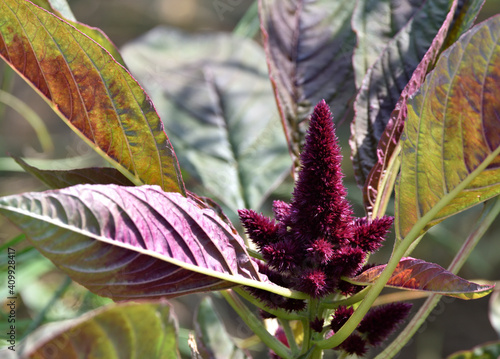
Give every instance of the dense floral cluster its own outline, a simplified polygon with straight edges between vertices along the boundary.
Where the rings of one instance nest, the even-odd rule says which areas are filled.
[[[248,235],[256,245],[264,258],[265,263],[260,263],[260,271],[276,284],[304,292],[316,299],[335,292],[351,294],[356,290],[354,286],[342,281],[341,277],[355,275],[362,267],[368,253],[378,250],[393,221],[391,217],[369,220],[365,218],[354,218],[351,207],[346,198],[346,190],[342,182],[341,162],[342,158],[335,134],[331,112],[325,101],[321,101],[315,108],[311,117],[304,147],[300,157],[301,168],[291,202],[275,201],[273,205],[274,220],[252,210],[240,210],[239,215]],[[267,302],[273,307],[282,307],[289,310],[296,310],[301,308],[300,301],[277,298],[266,291],[253,290],[254,294]]]
[[[412,305],[408,303],[401,302],[397,302],[373,308],[366,315],[358,326],[355,332],[350,335],[340,346],[336,348],[345,351],[350,354],[355,354],[362,357],[367,351],[367,346],[378,346],[387,338],[408,315]],[[340,329],[344,323],[348,320],[353,313],[352,307],[344,307],[340,306],[335,312],[330,325],[333,333]]]

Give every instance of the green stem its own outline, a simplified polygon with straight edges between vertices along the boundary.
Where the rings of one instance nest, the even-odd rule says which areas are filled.
[[[449,271],[455,274],[459,271],[467,259],[478,242],[500,213],[500,195],[496,198],[488,201],[485,205],[478,223],[465,242],[457,254],[448,268]],[[391,358],[399,352],[416,332],[440,300],[441,295],[431,294],[426,300],[419,310],[405,328],[391,344],[382,352],[375,359],[380,359]]]
[[[54,149],[54,145],[52,141],[51,137],[43,121],[36,112],[31,109],[27,104],[18,98],[5,91],[0,89],[0,102],[9,106],[23,116],[25,120],[29,123],[36,133],[39,141],[41,145],[43,152],[48,153],[52,153]]]
[[[300,350],[298,346],[292,329],[288,320],[280,319],[278,319],[279,322],[284,331],[290,348],[294,357],[300,352]]]
[[[289,312],[282,309],[274,309],[267,306],[261,301],[253,296],[244,289],[240,287],[236,287],[232,289],[239,295],[257,307],[269,313],[274,315],[278,318],[289,320],[299,320],[303,319],[304,315],[301,315],[293,312]]]
[[[293,359],[289,349],[282,343],[267,331],[263,324],[238,297],[232,290],[227,290],[225,291],[221,291],[221,294],[236,312],[245,323],[262,341],[267,347],[271,349],[279,356],[284,359]]]
[[[370,289],[370,287],[366,287],[359,292],[355,294],[350,297],[336,301],[328,302],[321,303],[322,307],[324,308],[335,309],[339,307],[340,306],[349,306],[359,302],[360,301],[364,298]]]
[[[48,304],[42,309],[34,320],[30,324],[23,334],[23,337],[26,337],[41,324],[45,319],[48,312],[55,304],[69,287],[73,281],[70,277],[66,276],[64,281],[57,290],[52,297]]]
[[[398,241],[401,236],[400,230],[398,222],[396,222],[396,234],[397,238],[392,255],[384,270],[373,285],[360,305],[349,319],[339,331],[331,337],[317,342],[318,347],[326,349],[335,347],[342,343],[356,328],[368,311],[388,281],[399,262],[413,242],[425,232],[426,227],[432,220],[436,218],[440,211],[453,201],[459,194],[469,186],[474,179],[484,171],[487,167],[500,153],[500,147],[488,155],[475,170],[439,201],[426,213],[417,221],[402,240]]]

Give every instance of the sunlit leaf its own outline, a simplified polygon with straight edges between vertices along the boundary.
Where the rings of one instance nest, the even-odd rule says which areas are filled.
[[[164,190],[184,193],[184,187],[175,155],[158,116],[150,100],[143,90],[127,71],[103,48],[91,39],[61,19],[27,1],[15,0],[2,0],[0,4],[0,56],[24,78],[42,95],[61,118],[90,145],[122,172],[136,183],[155,184],[160,185]]]
[[[241,208],[258,208],[269,193],[290,172],[291,162],[268,77],[264,50],[251,40],[220,33],[192,35],[165,28],[157,28],[124,47],[123,53],[131,70],[144,85],[153,98],[174,146],[177,150],[181,167],[202,185],[207,194],[216,198],[234,211]]]
[[[500,356],[500,341],[495,342],[491,342],[480,345],[475,347],[469,351],[465,350],[454,353],[446,357],[446,359],[498,359]]]
[[[235,359],[242,359],[249,358],[243,351],[236,346],[217,313],[210,297],[206,297],[201,302],[197,310],[194,323],[196,332],[197,347],[203,358],[224,359],[228,358]]]
[[[351,18],[356,1],[338,1],[322,0],[313,2],[272,0],[260,0],[260,15],[271,80],[275,88],[278,104],[282,107],[284,124],[290,144],[295,155],[300,151],[298,147],[306,128],[306,120],[316,103],[323,99],[330,105],[336,122],[341,120],[349,107],[355,92],[354,75],[351,60],[356,41],[355,35],[351,27]]]
[[[102,30],[79,22],[76,19],[69,5],[66,0],[31,0],[31,2],[53,13],[67,22],[74,26],[79,30],[90,37],[107,50],[114,58],[118,62],[125,67],[125,64],[117,48]]]
[[[408,116],[403,135],[400,180],[396,187],[396,227],[398,238],[404,238],[415,225],[414,231],[421,232],[450,216],[500,194],[500,112],[498,79],[500,75],[500,17],[496,16],[478,25],[467,33],[454,45],[442,54],[434,69],[427,77],[424,84],[408,104]]]
[[[29,165],[26,162],[19,158],[14,158],[17,163],[27,172],[39,179],[51,189],[58,189],[80,184],[116,184],[124,186],[131,186],[135,185],[120,172],[114,168],[101,168],[97,167],[93,168],[86,168],[70,170],[42,170]]]
[[[415,13],[388,44],[378,59],[364,77],[361,88],[354,104],[355,112],[355,117],[351,127],[352,136],[351,143],[352,156],[357,183],[360,187],[364,186],[367,177],[372,168],[378,162],[377,151],[377,146],[380,139],[403,91],[409,82],[415,70],[428,50],[446,18],[450,8],[450,0],[423,0],[419,8]],[[420,69],[424,76],[427,71],[428,63],[424,68]],[[439,48],[431,50],[435,54]],[[446,36],[446,31],[441,36]],[[418,84],[413,89],[418,89]],[[440,38],[441,44],[444,39]]]
[[[409,257],[406,257],[401,259],[386,285],[385,286],[408,290],[416,290],[423,291],[464,299],[476,299],[484,296],[488,294],[493,290],[493,286],[489,285],[481,285],[470,282],[448,271],[436,264],[426,262],[422,260]],[[386,267],[386,265],[381,265],[370,268],[352,279],[352,282],[362,285],[369,285],[374,283]]]
[[[214,212],[177,193],[165,193],[157,186],[125,187],[113,185],[79,185],[59,190],[29,193],[0,198],[0,212],[20,227],[38,250],[72,278],[96,294],[117,300],[139,298],[171,297],[196,292],[227,288],[242,282],[249,284],[260,281],[259,275],[247,252],[240,236]]]
[[[382,215],[384,211],[384,205],[392,192],[394,180],[399,168],[399,163],[397,159],[399,155],[399,142],[407,114],[406,106],[409,95],[413,94],[422,84],[427,73],[432,69],[439,54],[472,26],[484,1],[485,0],[463,0],[455,1],[447,17],[422,60],[413,73],[412,77],[403,90],[399,99],[379,140],[376,152],[377,161],[370,171],[365,181],[363,191],[365,208],[368,212],[375,211],[374,216]]]
[[[168,303],[164,302],[140,303],[130,302],[110,305],[87,313],[81,317],[61,322],[54,322],[41,327],[22,342],[17,350],[23,353],[23,358],[43,359],[48,357],[56,359],[68,359],[85,357],[114,359],[123,358],[169,358],[176,359],[180,357],[176,338],[177,330],[176,320]]]

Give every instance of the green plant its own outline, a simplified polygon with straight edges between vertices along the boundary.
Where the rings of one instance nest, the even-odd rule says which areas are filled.
[[[0,197],[0,212],[22,229],[33,246],[71,278],[101,297],[135,302],[111,304],[64,323],[55,322],[40,328],[34,341],[17,344],[15,332],[4,353],[19,351],[28,357],[72,357],[80,353],[109,358],[116,356],[178,357],[178,329],[168,299],[194,293],[218,291],[274,356],[285,358],[318,358],[329,352],[341,358],[366,354],[368,347],[378,347],[408,314],[413,290],[429,297],[402,332],[377,357],[393,357],[412,336],[442,295],[466,299],[482,298],[493,290],[493,285],[472,283],[455,275],[500,211],[500,156],[498,88],[500,20],[498,16],[472,27],[483,0],[426,0],[418,4],[409,1],[397,12],[390,1],[374,0],[313,2],[266,0],[258,1],[263,47],[237,33],[251,33],[257,5],[252,7],[235,34],[186,35],[172,29],[157,29],[124,48],[121,54],[102,32],[77,22],[64,2],[5,0],[0,4],[0,54],[81,138],[112,166],[65,170],[41,170],[16,157],[17,163],[53,190]],[[448,269],[409,256],[428,230],[440,222],[481,202],[486,202],[481,217]],[[198,306],[196,331],[190,334],[189,345],[193,357],[249,356],[223,329],[209,298]],[[351,106],[354,110],[350,142],[356,179],[362,191],[366,216],[355,217],[342,181],[341,158],[331,111],[337,119],[347,118]],[[394,220],[385,214],[394,191],[395,195],[395,243],[387,264],[367,264],[369,255],[380,248]],[[396,303],[373,305],[385,286],[404,290]],[[6,277],[15,275],[13,247],[22,237],[4,245],[9,252]],[[252,308],[259,308],[264,318],[276,317],[280,327],[271,333]],[[286,200],[267,201],[272,192],[287,189],[292,193]],[[274,219],[256,211],[271,206]],[[155,101],[156,107],[128,69],[138,78]]]

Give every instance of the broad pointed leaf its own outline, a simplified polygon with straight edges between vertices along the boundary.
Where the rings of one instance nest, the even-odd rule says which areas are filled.
[[[422,60],[415,70],[410,80],[404,89],[379,140],[376,152],[377,161],[369,173],[364,184],[363,192],[365,208],[368,212],[380,210],[381,213],[372,213],[376,216],[383,215],[383,208],[377,208],[380,202],[392,192],[394,179],[397,174],[400,163],[396,160],[399,154],[399,142],[407,114],[406,106],[409,95],[413,94],[422,84],[426,75],[433,67],[439,54],[472,26],[482,5],[485,0],[465,0],[459,1],[455,0],[447,17]]]
[[[403,91],[409,82],[413,73],[430,47],[447,16],[450,9],[450,0],[425,0],[421,2],[421,6],[386,47],[376,62],[369,70],[363,80],[361,88],[354,104],[355,112],[355,117],[351,127],[352,136],[351,143],[352,156],[357,182],[360,187],[364,186],[367,177],[372,168],[377,162],[377,146],[393,111]],[[437,45],[442,43],[446,35],[445,31]],[[428,65],[418,70],[426,73]],[[432,53],[437,53],[440,47],[432,49]],[[454,10],[458,1],[454,1]]]
[[[115,304],[92,311],[78,318],[60,322],[54,322],[41,327],[20,343],[18,350],[22,352],[22,358],[40,358],[69,359],[86,357],[114,359],[123,358],[169,358],[176,359],[180,357],[177,341],[177,324],[171,308],[165,301],[154,303],[134,303],[134,302]]]
[[[418,290],[464,299],[476,299],[484,296],[488,294],[493,290],[494,286],[488,285],[481,285],[470,282],[448,271],[436,264],[426,262],[422,260],[409,257],[406,257],[401,259],[388,282],[385,286],[408,290]],[[352,282],[361,285],[368,285],[373,284],[384,270],[387,265],[381,265],[370,268],[352,279]]]
[[[59,17],[74,26],[79,30],[90,37],[107,50],[114,58],[118,62],[125,67],[125,64],[117,48],[103,31],[97,28],[78,22],[71,10],[69,5],[66,0],[31,0],[32,3],[41,7]]]
[[[27,172],[39,179],[51,189],[58,189],[80,184],[115,184],[125,186],[134,186],[134,184],[120,172],[114,168],[100,168],[96,167],[92,168],[87,168],[68,170],[42,170],[31,166],[21,159],[19,158],[14,158],[17,163]]]
[[[184,193],[184,187],[175,155],[158,116],[150,100],[144,91],[125,69],[103,48],[91,39],[61,19],[27,1],[17,0],[1,0],[0,5],[0,56],[34,87],[70,127],[122,172],[137,183],[158,184],[165,190]]]
[[[242,239],[212,210],[199,207],[198,203],[177,193],[165,193],[157,186],[125,187],[113,185],[79,185],[59,190],[30,193],[0,198],[0,212],[20,227],[38,250],[72,278],[96,294],[117,300],[143,298],[171,297],[196,292],[228,288],[240,282],[244,284],[260,283],[260,277],[246,250]]]
[[[424,84],[408,105],[408,116],[403,135],[400,180],[396,187],[396,230],[399,238],[405,237],[414,226],[420,232],[450,216],[500,194],[500,112],[498,80],[500,76],[500,16],[496,16],[470,30],[454,45],[442,54],[434,69],[427,77]]]
[[[222,33],[191,35],[173,29],[157,28],[124,47],[123,53],[131,70],[144,85],[153,98],[174,146],[178,150],[181,167],[200,183],[208,194],[235,211],[240,208],[258,208],[269,193],[290,172],[291,161],[268,78],[264,51],[253,41]]]
[[[265,48],[267,53],[270,77],[276,92],[276,100],[281,108],[283,121],[291,149],[297,157],[306,126],[306,120],[316,103],[323,99],[329,104],[336,120],[342,119],[355,93],[354,75],[351,60],[356,41],[354,32],[351,28],[351,19],[356,1],[333,1],[327,0],[313,1],[304,1],[260,0],[260,16]]]

